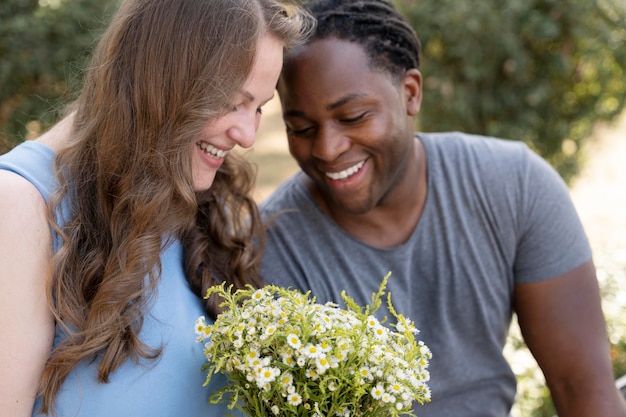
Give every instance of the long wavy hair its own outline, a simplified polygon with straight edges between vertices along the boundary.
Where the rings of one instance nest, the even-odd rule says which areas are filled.
[[[58,154],[56,172],[60,186],[50,201],[50,219],[56,229],[59,245],[54,256],[54,269],[47,293],[58,326],[62,326],[68,337],[56,347],[45,366],[41,381],[42,413],[53,412],[53,401],[67,375],[81,360],[99,359],[98,381],[105,383],[124,361],[158,357],[161,349],[145,345],[139,337],[144,315],[154,295],[161,271],[160,253],[174,239],[180,239],[184,248],[184,267],[192,289],[199,297],[215,282],[227,281],[237,288],[249,284],[258,285],[259,252],[264,240],[262,224],[251,194],[256,172],[244,158],[230,152],[208,191],[197,193],[193,191],[190,146],[201,130],[209,123],[228,112],[234,93],[242,86],[252,68],[260,39],[267,31],[282,40],[287,48],[303,40],[313,25],[312,19],[298,7],[285,5],[275,0],[124,0],[94,52],[81,94],[73,106],[74,120],[68,146]],[[218,310],[214,300],[207,301],[207,313],[215,315]]]

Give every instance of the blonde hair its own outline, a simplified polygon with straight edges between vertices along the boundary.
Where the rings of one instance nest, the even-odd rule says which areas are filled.
[[[250,193],[254,183],[254,170],[248,161],[230,153],[209,190],[197,194],[193,192],[189,146],[201,129],[230,109],[232,97],[245,81],[253,65],[259,40],[268,31],[283,41],[286,47],[303,40],[312,27],[312,20],[298,8],[287,7],[276,0],[127,0],[121,5],[95,51],[81,93],[74,107],[75,115],[69,146],[57,155],[57,176],[61,186],[50,201],[50,217],[60,238],[48,295],[57,323],[68,336],[55,348],[45,367],[41,381],[42,413],[53,412],[53,401],[67,375],[80,361],[99,358],[98,380],[104,383],[124,361],[158,357],[160,348],[145,345],[139,337],[144,315],[160,277],[160,253],[173,238],[183,241],[186,276],[198,297],[214,282],[225,280],[239,288],[248,283],[258,285],[259,252],[264,238],[258,212]],[[216,314],[215,304],[208,304],[209,313]],[[53,216],[61,214],[57,224]]]

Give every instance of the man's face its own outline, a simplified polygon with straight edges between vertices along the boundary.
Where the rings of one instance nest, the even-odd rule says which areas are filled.
[[[356,214],[366,213],[395,196],[400,198],[403,191],[398,189],[413,155],[414,143],[413,118],[419,110],[421,95],[421,77],[417,70],[397,81],[386,72],[370,69],[364,49],[356,43],[331,38],[316,41],[293,52],[287,57],[278,88],[287,130],[290,151],[302,169],[316,184],[315,193],[330,210]]]

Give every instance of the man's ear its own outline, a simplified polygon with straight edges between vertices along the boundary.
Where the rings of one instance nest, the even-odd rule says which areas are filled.
[[[410,116],[414,116],[418,114],[420,110],[422,97],[422,76],[419,70],[414,68],[406,71],[404,76],[402,82],[407,108],[407,114]]]

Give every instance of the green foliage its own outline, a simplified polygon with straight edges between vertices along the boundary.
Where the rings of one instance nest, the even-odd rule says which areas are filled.
[[[30,121],[39,121],[45,125],[54,121],[57,116],[56,111],[72,99],[78,88],[82,70],[96,39],[108,18],[113,1],[93,0],[3,0],[0,4],[0,54],[3,58],[0,62],[0,151],[28,136],[27,126]]]
[[[472,1],[440,0],[436,2],[413,0],[394,0],[398,6],[414,25],[423,44],[424,101],[419,122],[422,130],[459,130],[525,141],[555,166],[567,180],[578,171],[580,143],[588,136],[595,121],[612,119],[623,110],[626,102],[626,3],[622,0],[496,0]],[[0,138],[0,152],[28,136],[29,121],[40,121],[45,126],[55,120],[62,105],[72,100],[77,90],[88,55],[118,0],[3,0],[0,6]]]
[[[626,3],[622,0],[489,0],[475,1],[440,0],[436,1],[394,0],[415,27],[423,47],[424,98],[419,123],[422,130],[458,130],[524,141],[544,157],[568,180],[577,172],[581,156],[579,150],[581,142],[589,136],[594,122],[601,120],[611,120],[624,109],[626,98]]]

